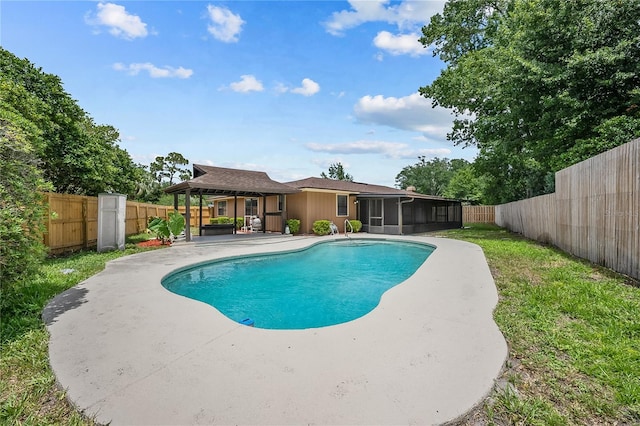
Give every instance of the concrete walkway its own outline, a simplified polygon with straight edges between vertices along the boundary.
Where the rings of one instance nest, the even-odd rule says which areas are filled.
[[[336,326],[303,330],[264,330],[234,323],[209,305],[173,294],[160,285],[161,278],[176,268],[221,257],[298,249],[323,240],[342,237],[284,237],[202,244],[187,243],[166,249],[129,256],[110,262],[105,270],[53,299],[42,313],[50,334],[50,362],[59,382],[77,408],[101,423],[116,425],[265,424],[329,424],[334,425],[437,424],[461,417],[488,395],[507,355],[506,342],[491,317],[498,294],[482,251],[478,246],[455,240],[421,237],[387,237],[425,242],[438,247],[411,278],[386,292],[377,308],[362,318]]]

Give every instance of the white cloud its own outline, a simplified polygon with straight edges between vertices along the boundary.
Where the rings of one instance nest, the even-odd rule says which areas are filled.
[[[329,20],[323,23],[327,32],[333,35],[343,35],[346,30],[356,27],[367,22],[385,22],[396,25],[400,30],[409,29],[414,29],[422,26],[429,22],[431,16],[442,11],[445,1],[403,1],[399,4],[389,5],[390,0],[348,0],[352,10],[344,10],[333,13]]]
[[[263,91],[264,89],[263,84],[252,75],[242,75],[240,81],[231,83],[230,87],[233,91],[238,92],[247,93],[253,91]]]
[[[354,108],[354,115],[359,122],[389,126],[397,129],[421,132],[435,139],[443,140],[452,126],[453,116],[450,110],[440,107],[432,108],[431,101],[417,93],[401,98],[378,96],[365,96],[359,99]]]
[[[304,96],[311,96],[319,92],[320,88],[319,84],[312,80],[308,78],[304,78],[302,81],[302,86],[300,87],[291,89],[292,93],[300,94]]]
[[[320,85],[311,79],[307,78],[304,78],[301,83],[301,86],[296,88],[291,88],[284,84],[279,82],[275,85],[274,91],[279,94],[289,92],[306,96],[312,96],[320,91]]]
[[[95,17],[87,16],[85,20],[89,25],[100,25],[109,27],[109,33],[115,36],[130,40],[139,37],[146,37],[148,33],[145,23],[136,15],[129,14],[123,6],[111,3],[98,3]]]
[[[381,154],[388,158],[398,159],[413,158],[423,155],[428,157],[449,155],[451,151],[445,148],[427,149],[415,149],[407,144],[403,143],[380,141],[356,141],[339,144],[329,144],[307,143],[306,148],[314,152],[321,152],[333,154]]]
[[[143,71],[147,71],[151,78],[174,78],[187,79],[193,74],[192,70],[181,67],[175,68],[169,66],[165,66],[161,68],[149,63],[134,63],[127,65],[120,63],[116,63],[112,65],[114,70],[127,72],[131,75],[136,75]]]
[[[394,35],[387,31],[380,31],[373,40],[375,46],[388,52],[393,55],[400,55],[407,54],[415,57],[422,55],[429,54],[430,50],[425,48],[418,40],[421,36],[417,33],[416,33]]]
[[[229,43],[238,41],[238,34],[242,31],[242,27],[245,22],[239,15],[235,14],[225,7],[220,7],[209,5],[207,7],[208,14],[211,22],[208,26],[208,31],[218,40]]]

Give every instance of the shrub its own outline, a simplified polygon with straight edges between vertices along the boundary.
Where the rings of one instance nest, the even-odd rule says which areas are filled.
[[[300,228],[300,220],[298,219],[287,219],[286,224],[289,228],[291,234],[295,234],[299,232]]]
[[[318,220],[313,223],[313,232],[317,235],[328,235],[330,232],[330,223],[332,223],[328,220]]]
[[[162,240],[163,244],[167,241],[170,241],[180,234],[185,229],[185,219],[179,212],[176,211],[169,213],[167,220],[159,217],[151,217],[148,226],[149,230],[155,233],[158,239]]]
[[[212,224],[229,224],[233,222],[231,218],[224,216],[220,216],[212,218],[210,220],[211,225]]]
[[[45,254],[45,248],[42,242],[43,225],[46,214],[44,199],[40,191],[50,190],[37,166],[38,162],[30,138],[36,133],[29,123],[16,116],[5,119],[10,113],[0,110],[0,287],[0,292],[7,289],[21,279],[25,279],[37,269]]]
[[[241,229],[244,225],[244,218],[242,217],[237,217],[236,220],[236,229]],[[230,223],[234,222],[233,221],[233,219],[230,219]]]
[[[362,227],[362,222],[358,220],[349,220],[350,225],[351,224],[354,233],[360,232],[360,231]]]

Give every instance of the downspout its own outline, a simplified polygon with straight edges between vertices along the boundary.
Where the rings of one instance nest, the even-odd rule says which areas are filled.
[[[404,235],[403,230],[403,216],[402,205],[405,204],[414,202],[415,198],[411,196],[411,198],[407,200],[403,200],[399,201],[398,205],[399,225],[399,233],[400,235]]]

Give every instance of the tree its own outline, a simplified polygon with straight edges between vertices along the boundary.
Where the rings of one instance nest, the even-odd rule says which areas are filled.
[[[101,192],[119,192],[131,195],[135,188],[136,168],[128,154],[118,146],[119,135],[116,129],[108,125],[97,125],[93,120],[64,90],[61,79],[54,75],[45,73],[26,59],[21,59],[0,47],[0,79],[3,83],[3,107],[28,121],[37,128],[39,137],[32,145],[34,154],[39,160],[38,167],[42,172],[45,179],[51,182],[56,192],[95,195]]]
[[[484,189],[485,185],[483,178],[476,175],[473,164],[469,164],[460,168],[454,172],[443,194],[445,197],[449,198],[462,200],[474,205],[485,203]]]
[[[150,164],[150,172],[154,175],[157,182],[162,184],[164,182],[170,186],[174,184],[174,179],[179,178],[181,181],[191,179],[191,171],[187,168],[179,167],[190,163],[182,154],[175,152],[171,152],[165,157],[161,156],[157,156],[154,162]]]
[[[418,163],[404,167],[400,173],[396,176],[396,185],[403,189],[405,189],[411,186],[415,187],[417,192],[430,195],[443,196],[447,187],[455,172],[469,164],[466,160],[458,159],[450,160],[446,158],[437,158],[427,161],[425,156],[420,156]]]
[[[346,173],[342,164],[340,162],[336,163],[332,163],[329,167],[328,171],[329,173],[328,175],[324,172],[321,173],[321,177],[325,179],[332,179],[352,182],[353,178],[351,174]]]
[[[163,195],[164,195],[161,184],[157,181],[155,176],[149,171],[147,166],[142,165],[138,165],[140,176],[136,181],[136,185],[134,198],[143,202],[155,203],[159,202]]]
[[[476,145],[481,152],[474,166],[477,172],[487,176],[487,189],[496,202],[504,202],[553,191],[552,178],[554,172],[640,135],[640,0],[536,0],[450,0],[441,14],[434,16],[423,30],[422,44],[435,46],[434,52],[448,65],[438,78],[419,91],[438,105],[453,109],[458,116],[448,138],[456,144]]]

